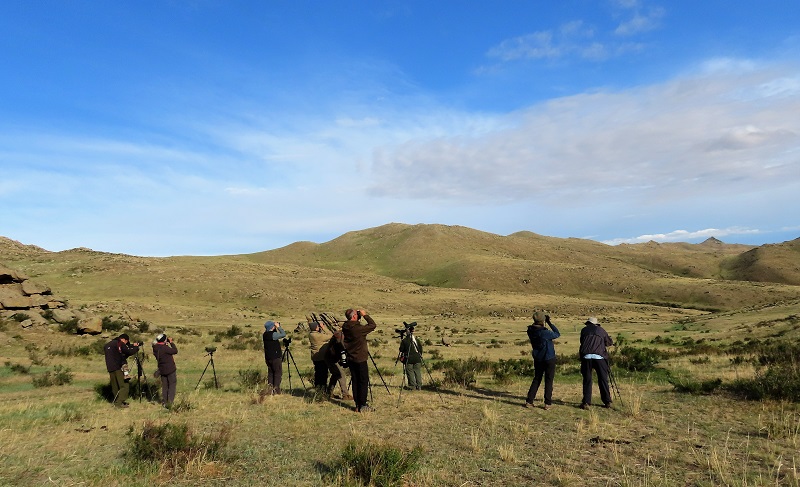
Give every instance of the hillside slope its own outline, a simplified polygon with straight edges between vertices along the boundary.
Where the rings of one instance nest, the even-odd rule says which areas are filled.
[[[625,301],[666,303],[707,308],[728,308],[740,305],[762,305],[777,299],[793,299],[799,290],[778,286],[756,286],[749,282],[720,280],[723,264],[753,247],[725,244],[715,239],[699,244],[661,244],[653,243],[613,247],[589,240],[546,237],[530,232],[519,232],[505,237],[464,227],[439,225],[409,225],[393,223],[379,227],[347,233],[324,244],[300,243],[274,250],[247,255],[255,262],[277,264],[281,263],[341,270],[347,269],[375,273],[428,286],[595,297]]]

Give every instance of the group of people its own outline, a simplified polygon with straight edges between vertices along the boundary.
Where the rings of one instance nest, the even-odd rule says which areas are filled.
[[[129,383],[131,378],[127,363],[127,358],[138,353],[141,343],[137,342],[131,342],[128,334],[122,334],[104,345],[104,352],[106,365],[110,378],[113,406],[121,408],[129,407],[127,400],[129,396]],[[179,352],[172,338],[162,333],[156,337],[152,347],[154,356],[157,362],[156,372],[153,376],[160,377],[162,386],[162,405],[167,409],[171,408],[174,402],[177,384],[177,369],[173,356]]]
[[[324,323],[314,322],[309,324],[309,338],[311,357],[314,368],[314,387],[331,396],[338,382],[342,400],[354,400],[356,412],[372,411],[367,401],[369,390],[369,350],[367,337],[376,327],[376,323],[364,309],[346,309],[345,314],[346,319],[339,330],[328,328]],[[604,407],[611,408],[612,402],[609,380],[608,347],[613,343],[609,335],[600,325],[596,317],[589,317],[581,331],[579,352],[583,379],[583,395],[580,407],[585,409],[592,405],[593,371],[597,374],[599,390]],[[544,409],[551,408],[556,364],[556,354],[553,342],[561,333],[546,313],[538,311],[533,314],[533,322],[527,329],[534,365],[534,377],[527,394],[525,407],[532,408],[541,383],[544,379]],[[128,407],[130,375],[127,366],[127,358],[138,353],[141,343],[131,343],[128,334],[123,334],[104,345],[105,359],[110,378],[114,406],[122,408]],[[177,380],[174,357],[179,352],[173,340],[162,333],[157,336],[153,344],[153,354],[158,364],[155,376],[160,376],[162,387],[162,405],[169,409],[174,402]],[[287,335],[279,322],[269,320],[264,325],[263,341],[269,394],[280,394],[283,356],[281,342]],[[406,333],[400,343],[398,359],[403,362],[409,389],[417,390],[422,388],[422,346],[414,334],[414,326],[407,326]],[[351,372],[352,396],[348,391],[345,375],[345,367]]]
[[[605,408],[611,408],[613,403],[609,383],[610,368],[607,347],[612,345],[613,341],[608,334],[600,325],[596,317],[589,317],[585,323],[580,335],[579,355],[581,363],[582,385],[582,394],[581,409],[587,409],[592,405],[593,371],[597,373],[598,385],[602,402]],[[548,410],[553,403],[552,396],[556,362],[556,355],[553,340],[560,338],[560,332],[550,319],[550,316],[541,311],[533,313],[533,323],[528,326],[527,333],[531,344],[534,367],[534,376],[527,395],[525,407],[533,408],[535,399],[543,377],[545,382],[543,408]],[[546,324],[550,329],[545,328]]]

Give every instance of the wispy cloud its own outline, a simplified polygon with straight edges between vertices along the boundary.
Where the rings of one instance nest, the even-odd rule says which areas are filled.
[[[558,28],[541,30],[507,39],[489,49],[486,54],[487,58],[503,63],[530,60],[550,60],[570,58],[599,62],[643,49],[643,44],[629,39],[640,34],[657,29],[666,13],[664,8],[656,6],[645,6],[637,1],[618,1],[615,5],[622,19],[612,31],[603,31],[582,20],[575,20],[561,24]],[[624,42],[620,42],[619,37],[627,38]],[[487,67],[481,71],[491,71]]]
[[[493,47],[487,53],[488,58],[504,62],[520,60],[553,59],[571,56],[577,56],[584,59],[597,60],[605,59],[609,54],[609,49],[602,43],[594,40],[595,34],[594,29],[581,21],[577,20],[561,25],[557,30],[544,30],[508,39]]]

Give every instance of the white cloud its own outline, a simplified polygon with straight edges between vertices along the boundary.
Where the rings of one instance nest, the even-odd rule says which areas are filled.
[[[689,242],[700,239],[707,239],[712,237],[721,238],[728,236],[749,235],[762,233],[761,230],[735,227],[730,228],[720,229],[711,228],[693,231],[681,230],[677,230],[666,233],[643,235],[631,238],[620,238],[602,241],[609,245],[616,245],[625,243],[630,244],[642,243],[651,241],[660,242]]]
[[[374,185],[396,195],[401,187],[405,195],[420,198],[496,201],[525,200],[542,191],[562,199],[590,193],[608,198],[623,198],[650,203],[698,194],[731,194],[771,185],[781,186],[799,181],[800,96],[785,91],[782,97],[762,96],[755,98],[760,86],[796,76],[796,67],[686,77],[661,84],[618,92],[599,92],[562,98],[503,117],[495,124],[496,130],[478,135],[466,133],[418,138],[399,144],[376,147],[373,158]],[[749,97],[738,96],[744,91],[751,93]]]

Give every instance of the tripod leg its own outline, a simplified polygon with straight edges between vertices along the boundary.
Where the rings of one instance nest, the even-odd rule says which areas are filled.
[[[430,380],[430,384],[433,385],[434,383],[430,370],[424,360],[422,360],[422,363],[427,373]],[[435,389],[438,395],[444,404],[444,400],[437,386]]]
[[[294,366],[298,376],[300,379],[305,393],[306,387],[306,386],[303,379],[292,353],[287,348],[289,358],[290,358],[292,363]],[[287,368],[288,366],[288,360],[287,362]]]
[[[289,361],[289,350],[288,348],[284,350],[282,361],[282,364],[284,360],[285,361],[287,366],[288,380],[289,388],[289,392],[291,395],[292,390],[291,375],[291,369]]]
[[[219,389],[219,385],[218,383],[217,376],[213,359],[213,354],[210,358],[210,363],[212,368],[214,379],[215,385],[215,389]]]
[[[211,365],[213,360],[214,359],[210,360],[209,361],[204,369],[204,370],[201,375],[200,379],[199,379],[195,389],[196,390],[198,389],[201,382],[203,378],[205,373],[209,366],[210,365]],[[216,381],[215,384],[216,386]]]
[[[388,387],[377,366],[370,352],[369,354],[369,358],[370,358],[375,369],[384,386],[387,391],[387,393],[391,394],[391,392]]]

